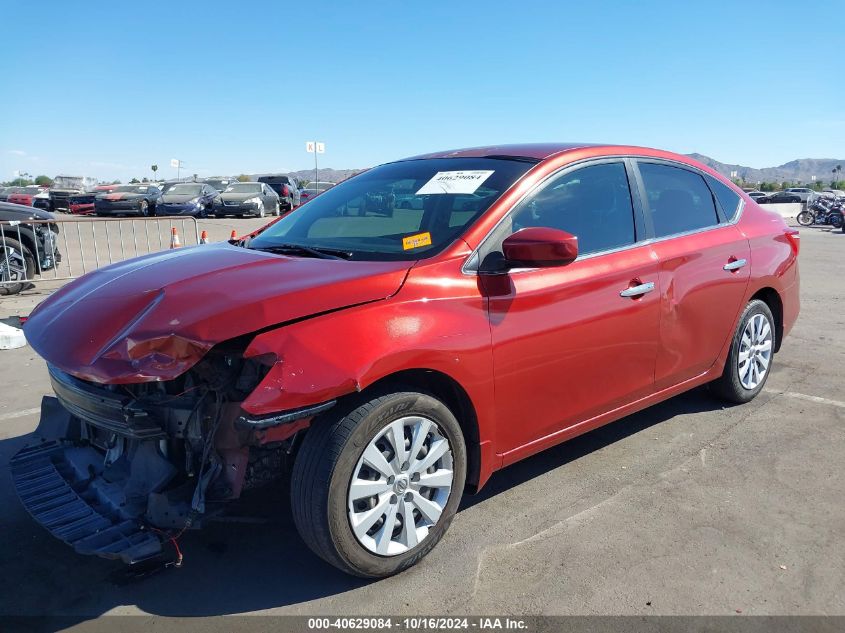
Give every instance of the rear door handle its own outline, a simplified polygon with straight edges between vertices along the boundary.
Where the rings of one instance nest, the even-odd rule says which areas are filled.
[[[620,297],[637,297],[653,291],[655,288],[654,282],[647,282],[639,285],[630,287],[620,292]]]
[[[728,271],[732,271],[737,270],[743,267],[747,264],[747,259],[738,259],[728,263],[723,266],[723,270]]]

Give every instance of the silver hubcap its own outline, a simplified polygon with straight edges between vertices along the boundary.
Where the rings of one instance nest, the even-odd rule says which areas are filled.
[[[450,445],[434,421],[418,416],[407,416],[392,422],[378,433],[365,449],[354,470],[348,493],[348,515],[353,532],[360,544],[373,553],[384,556],[398,555],[416,546],[426,538],[430,529],[437,524],[450,495],[453,478],[453,459]]]
[[[769,320],[762,314],[756,314],[748,322],[743,332],[737,361],[741,385],[747,389],[755,389],[764,379],[768,370],[771,358],[773,337]]]
[[[17,281],[26,279],[26,271],[25,262],[23,256],[11,247],[3,245],[0,249],[0,281]]]

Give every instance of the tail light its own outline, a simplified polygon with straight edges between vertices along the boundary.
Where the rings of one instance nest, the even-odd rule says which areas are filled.
[[[800,234],[798,230],[792,229],[787,229],[785,232],[786,236],[795,255],[798,256],[800,249]]]
[[[303,192],[301,195],[302,198],[307,198],[311,195],[309,193]]]
[[[289,190],[287,185],[282,185],[282,196],[289,196]]]

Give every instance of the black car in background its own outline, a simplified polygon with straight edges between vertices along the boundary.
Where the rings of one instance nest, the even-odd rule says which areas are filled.
[[[293,178],[285,175],[271,175],[258,177],[258,182],[268,184],[278,196],[280,200],[281,209],[285,211],[289,211],[301,204],[301,194]]]
[[[214,202],[213,212],[216,217],[221,217],[229,215],[235,215],[239,217],[246,215],[255,215],[259,217],[264,217],[268,214],[275,215],[280,215],[280,199],[274,190],[267,184],[260,182],[236,182],[227,187]]]
[[[780,203],[801,203],[802,200],[799,194],[787,191],[779,191],[757,199],[757,202],[761,204]]]
[[[161,197],[161,192],[157,187],[147,184],[136,184],[132,185],[118,185],[110,192],[98,194],[94,202],[94,211],[97,216],[121,215],[130,214],[142,216],[155,215],[157,203]]]
[[[22,205],[0,202],[0,282],[14,282],[0,284],[0,296],[19,293],[35,275],[55,268],[61,260],[58,244],[59,226],[53,223],[32,223],[31,220],[54,220],[55,216],[49,212]]]
[[[174,185],[161,195],[156,206],[156,215],[189,215],[202,218],[207,217],[215,200],[221,193],[209,184],[198,182],[188,182]]]

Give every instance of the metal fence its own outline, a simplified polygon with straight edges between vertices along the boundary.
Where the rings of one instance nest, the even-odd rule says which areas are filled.
[[[199,234],[196,219],[192,217],[153,217],[149,218],[59,218],[48,220],[0,221],[0,287],[13,292],[16,285],[55,280],[69,280],[106,265],[171,248],[172,229],[176,229],[182,247],[199,244]]]

